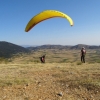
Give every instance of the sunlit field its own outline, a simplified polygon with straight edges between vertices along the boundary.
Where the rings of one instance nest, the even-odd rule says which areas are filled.
[[[31,53],[27,54],[18,54],[9,59],[6,60],[0,59],[1,64],[2,62],[5,63],[12,63],[10,64],[15,63],[19,63],[17,64],[22,63],[20,64],[24,63],[22,64],[36,63],[40,63],[40,61],[39,57],[40,57],[45,54],[46,54],[46,63],[75,63],[73,62],[78,63],[80,63],[80,57],[81,53],[80,55],[80,50],[69,50],[61,49],[63,50],[53,49],[46,49],[42,50],[32,51]],[[100,63],[100,50],[87,50],[87,53],[85,58],[87,63]]]
[[[100,51],[94,50],[87,50],[86,59],[86,63],[81,63],[80,60],[80,51],[78,50],[55,50],[51,49],[53,50],[43,50],[33,51],[29,54],[18,54],[9,59],[5,59],[1,58],[0,61],[0,100],[100,100]],[[46,54],[46,63],[41,63],[39,59],[39,57],[43,55],[44,54]]]

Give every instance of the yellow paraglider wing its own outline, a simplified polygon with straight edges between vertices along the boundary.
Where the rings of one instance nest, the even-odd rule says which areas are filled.
[[[28,23],[25,29],[26,33],[27,32],[37,24],[40,22],[50,18],[56,17],[60,17],[65,18],[69,21],[70,25],[73,26],[73,20],[67,15],[59,11],[53,10],[46,10],[42,12],[33,17]]]

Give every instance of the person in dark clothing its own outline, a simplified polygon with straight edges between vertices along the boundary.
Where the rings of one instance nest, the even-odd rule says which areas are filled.
[[[86,51],[84,47],[82,47],[81,52],[81,62],[85,63],[85,59]]]
[[[45,56],[44,54],[41,58],[40,56],[41,63],[45,63]]]

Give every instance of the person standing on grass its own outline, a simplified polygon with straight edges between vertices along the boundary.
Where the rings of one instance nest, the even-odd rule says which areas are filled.
[[[84,47],[82,47],[81,52],[81,62],[85,63],[85,59],[86,51]]]

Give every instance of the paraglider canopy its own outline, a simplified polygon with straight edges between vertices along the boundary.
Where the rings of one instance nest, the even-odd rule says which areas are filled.
[[[26,26],[25,31],[27,32],[32,29],[35,25],[47,19],[54,18],[55,17],[59,17],[66,18],[69,22],[72,27],[73,25],[73,20],[67,15],[62,12],[54,10],[46,10],[42,12],[41,12],[33,17],[28,23]]]

